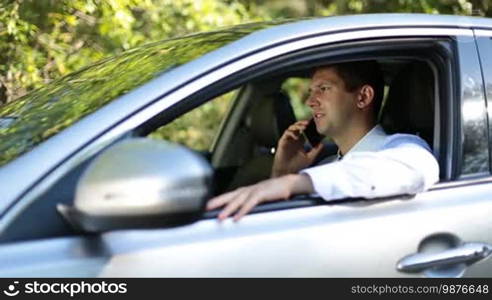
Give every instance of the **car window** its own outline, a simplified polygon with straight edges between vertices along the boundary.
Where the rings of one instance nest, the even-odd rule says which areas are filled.
[[[297,120],[303,120],[311,118],[311,111],[309,107],[305,103],[308,96],[308,92],[310,83],[310,79],[306,78],[292,77],[284,81],[282,85],[282,90],[286,91],[289,96],[293,110]]]
[[[480,64],[476,49],[474,44],[464,42],[459,45],[461,48],[459,52],[461,63],[460,68],[461,90],[462,103],[461,104],[461,118],[463,134],[462,138],[463,148],[463,160],[461,173],[464,175],[486,173],[489,171],[489,160],[487,130],[487,112],[485,102],[484,87],[480,70]]]
[[[219,131],[220,125],[227,114],[232,100],[238,90],[234,90],[219,96],[192,110],[169,123],[156,129],[147,136],[156,139],[161,139],[181,144],[198,151],[206,151],[210,150],[215,137]]]
[[[312,118],[312,112],[308,105],[306,105],[306,101],[309,96],[309,92],[310,78],[290,77],[284,81],[282,85],[282,89],[287,93],[290,99],[290,102],[297,120],[306,120]],[[389,88],[389,86],[385,84],[384,89],[384,93],[382,107],[384,106],[386,101]],[[330,139],[326,137],[325,141],[330,141]],[[379,116],[380,118],[382,110],[381,109]]]
[[[194,34],[148,44],[126,51],[116,56],[106,59],[56,80],[37,90],[19,99],[0,107],[0,166],[9,162],[82,118],[130,91],[148,82],[163,73],[197,58],[245,36],[252,32],[269,27],[275,23],[254,23],[237,26],[217,31]]]
[[[481,36],[477,38],[477,43],[480,54],[482,70],[482,73],[484,77],[487,105],[490,110],[492,103],[492,37],[488,36]],[[489,113],[488,115],[489,119],[488,121],[489,145],[489,150],[492,145],[492,126]],[[492,35],[492,31],[487,31],[486,34],[488,35]],[[481,160],[487,162],[487,156]],[[492,159],[489,159],[489,164],[492,163]]]

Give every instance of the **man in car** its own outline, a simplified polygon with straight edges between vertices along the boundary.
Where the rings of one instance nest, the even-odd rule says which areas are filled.
[[[331,138],[338,147],[338,154],[334,157],[329,157],[317,165],[310,167],[323,148],[322,142],[310,150],[305,150],[303,133],[309,121],[299,121],[289,127],[279,140],[272,170],[272,178],[250,186],[242,187],[211,199],[207,204],[207,210],[224,207],[218,216],[219,221],[233,215],[235,222],[249,212],[258,204],[266,202],[287,199],[296,194],[317,194],[327,201],[351,197],[375,198],[401,194],[414,194],[424,191],[438,181],[439,167],[426,142],[417,136],[406,134],[387,135],[377,123],[377,117],[383,97],[384,82],[378,63],[374,61],[362,61],[323,66],[316,69],[310,84],[310,95],[306,103],[311,108],[317,131]]]

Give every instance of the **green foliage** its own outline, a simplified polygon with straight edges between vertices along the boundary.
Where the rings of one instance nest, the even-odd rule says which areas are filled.
[[[235,2],[228,3],[214,0],[0,0],[0,39],[0,103],[6,103],[24,94],[29,90],[43,85],[53,79],[69,73],[98,60],[131,48],[141,44],[199,31],[204,31],[254,20],[259,18],[248,13],[242,4]]]
[[[206,151],[210,150],[213,141],[218,132],[221,123],[224,119],[236,91],[233,91],[222,95],[182,116],[170,123],[161,127],[149,135],[149,137],[166,140],[182,144],[198,151]]]
[[[0,0],[0,116],[15,115],[16,119],[4,129],[0,128],[2,143],[0,148],[1,164],[20,154],[118,96],[147,81],[163,70],[180,64],[228,42],[231,37],[217,35],[214,45],[200,44],[200,39],[194,39],[196,43],[180,44],[179,57],[166,55],[177,41],[160,44],[150,44],[135,50],[125,51],[140,45],[194,32],[213,30],[220,27],[253,21],[297,17],[389,12],[408,12],[492,16],[492,3],[488,0],[143,0]],[[230,95],[209,103],[159,130],[153,136],[183,143],[195,149],[204,150],[208,148],[222,118]],[[301,80],[293,80],[284,86],[290,95],[299,118],[309,115],[302,101],[306,83]],[[84,70],[62,77],[104,58],[116,56],[102,61],[88,71]],[[13,101],[37,87],[38,91]],[[133,58],[146,51],[141,62]],[[8,140],[8,134],[16,137]],[[127,73],[119,70],[134,70]],[[51,82],[47,88],[42,87]]]
[[[387,12],[400,13],[416,13],[439,14],[452,14],[471,15],[472,11],[472,1],[458,0],[395,0],[391,1],[379,0],[370,0],[366,1],[358,0],[350,0],[346,1],[338,0],[333,1],[319,1],[320,3],[318,13],[320,15],[334,15],[345,14],[368,13],[383,13]]]
[[[290,78],[283,83],[282,88],[288,95],[291,100],[291,104],[295,115],[297,120],[304,120],[308,119],[312,117],[312,113],[310,108],[305,103],[309,95],[309,88],[310,80],[305,78]]]
[[[62,0],[61,0],[0,0],[0,104],[12,101],[28,91],[98,60],[141,44],[199,31],[207,31],[221,27],[249,21],[292,17],[337,15],[363,13],[390,12],[407,12],[457,14],[469,15],[474,12],[486,16],[492,16],[492,3],[488,0]]]
[[[242,37],[254,31],[265,27],[269,24],[252,23],[248,25],[238,26],[225,30],[194,34],[139,46],[53,81],[45,86],[1,107],[0,108],[0,117],[10,117],[5,125],[5,118],[0,119],[0,165],[4,164],[77,121],[105,105],[111,101],[144,84],[160,74],[210,52]],[[199,122],[207,123],[218,122],[215,110],[221,110],[213,102],[211,107],[206,104],[205,109],[206,114],[199,115]],[[201,143],[202,137],[193,137],[192,143]],[[187,118],[191,127],[195,120]],[[172,82],[165,86],[171,88]],[[169,134],[179,134],[179,132],[172,132]],[[184,126],[189,123],[180,123]]]
[[[256,13],[266,14],[272,17],[292,17],[321,16],[342,15],[346,14],[399,12],[416,13],[468,15],[475,14],[492,17],[492,2],[489,0],[241,0],[247,9]]]

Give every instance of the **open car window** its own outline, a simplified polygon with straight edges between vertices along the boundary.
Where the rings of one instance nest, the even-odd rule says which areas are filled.
[[[171,122],[160,127],[150,133],[148,137],[156,139],[160,139],[180,144],[197,151],[204,152],[209,151],[218,132],[221,124],[226,116],[232,101],[237,92],[236,89],[219,96],[196,108],[180,116]]]

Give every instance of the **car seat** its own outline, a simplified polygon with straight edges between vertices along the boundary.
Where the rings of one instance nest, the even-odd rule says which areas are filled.
[[[381,117],[381,124],[388,134],[397,133],[406,133],[418,135],[428,143],[431,148],[433,147],[434,119],[434,80],[432,70],[425,62],[416,61],[404,66],[391,81],[387,98],[383,107]]]
[[[276,148],[277,143],[285,130],[292,124],[296,122],[296,118],[288,96],[282,92],[278,91],[264,97],[261,101],[256,101],[250,109],[246,118],[246,121],[250,130],[253,142],[252,153],[249,159],[240,167],[226,190],[231,190],[241,186],[252,184],[270,177],[271,170],[274,156],[272,149]]]

